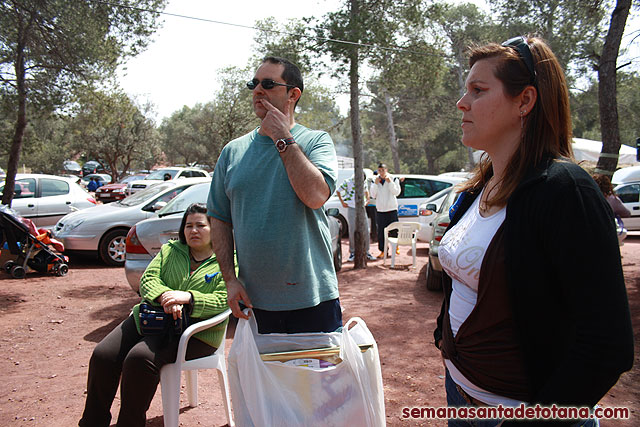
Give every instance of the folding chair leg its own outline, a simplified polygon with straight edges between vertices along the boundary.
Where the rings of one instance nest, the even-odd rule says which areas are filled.
[[[164,427],[178,427],[179,423],[180,389],[181,371],[179,367],[176,367],[176,363],[175,364],[167,365],[161,369],[161,387],[164,422]]]
[[[218,377],[221,388],[228,424],[231,427],[235,426],[233,419],[231,411],[231,404],[229,396],[229,391],[230,391],[227,377],[226,372],[226,366],[222,366],[221,369],[217,369]]]
[[[395,266],[395,260],[397,248],[398,247],[397,244],[395,244],[391,243],[391,254],[392,252],[391,259],[391,267],[394,268]]]
[[[416,243],[414,242],[412,246],[413,263],[413,267],[415,270],[416,266]]]
[[[191,407],[197,407],[198,403],[198,393],[197,380],[198,370],[189,370],[185,372],[187,393],[189,405]]]

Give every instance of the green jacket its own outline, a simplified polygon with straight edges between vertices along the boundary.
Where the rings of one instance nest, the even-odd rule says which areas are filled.
[[[190,316],[194,322],[210,318],[228,309],[226,285],[223,279],[215,254],[201,265],[190,276],[190,259],[188,246],[178,241],[171,240],[162,246],[161,250],[150,263],[143,274],[140,284],[140,292],[141,298],[158,306],[156,299],[164,292],[173,290],[188,291],[193,295],[193,308]],[[198,339],[214,347],[219,347],[222,340],[227,320],[225,322],[194,335]],[[139,304],[132,309],[137,328],[140,334],[139,317]]]

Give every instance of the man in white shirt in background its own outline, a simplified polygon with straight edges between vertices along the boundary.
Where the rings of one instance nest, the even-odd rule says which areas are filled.
[[[376,217],[377,227],[378,245],[380,253],[376,258],[383,258],[384,254],[384,228],[394,222],[398,221],[398,203],[396,197],[400,194],[401,190],[399,179],[394,177],[388,173],[388,168],[386,164],[380,163],[378,167],[378,175],[371,187],[370,191],[371,197],[376,199]],[[390,233],[398,233],[395,230]]]

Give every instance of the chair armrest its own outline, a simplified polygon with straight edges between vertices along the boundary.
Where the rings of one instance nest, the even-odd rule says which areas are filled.
[[[176,361],[185,362],[187,345],[189,339],[196,333],[217,325],[225,321],[231,314],[231,310],[229,307],[227,310],[215,316],[192,325],[187,328],[181,335],[177,353]]]

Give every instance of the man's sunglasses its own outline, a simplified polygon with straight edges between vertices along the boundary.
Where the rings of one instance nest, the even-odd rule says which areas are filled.
[[[521,36],[517,36],[506,41],[501,44],[505,47],[510,47],[516,50],[516,51],[525,64],[531,76],[531,82],[534,86],[536,83],[536,74],[534,66],[534,62],[532,54],[529,46],[525,38]]]
[[[262,85],[263,89],[268,90],[272,89],[276,86],[284,86],[289,88],[293,88],[297,86],[276,82],[271,79],[264,79],[261,81],[255,78],[248,82],[247,83],[247,89],[254,90],[259,84]]]

